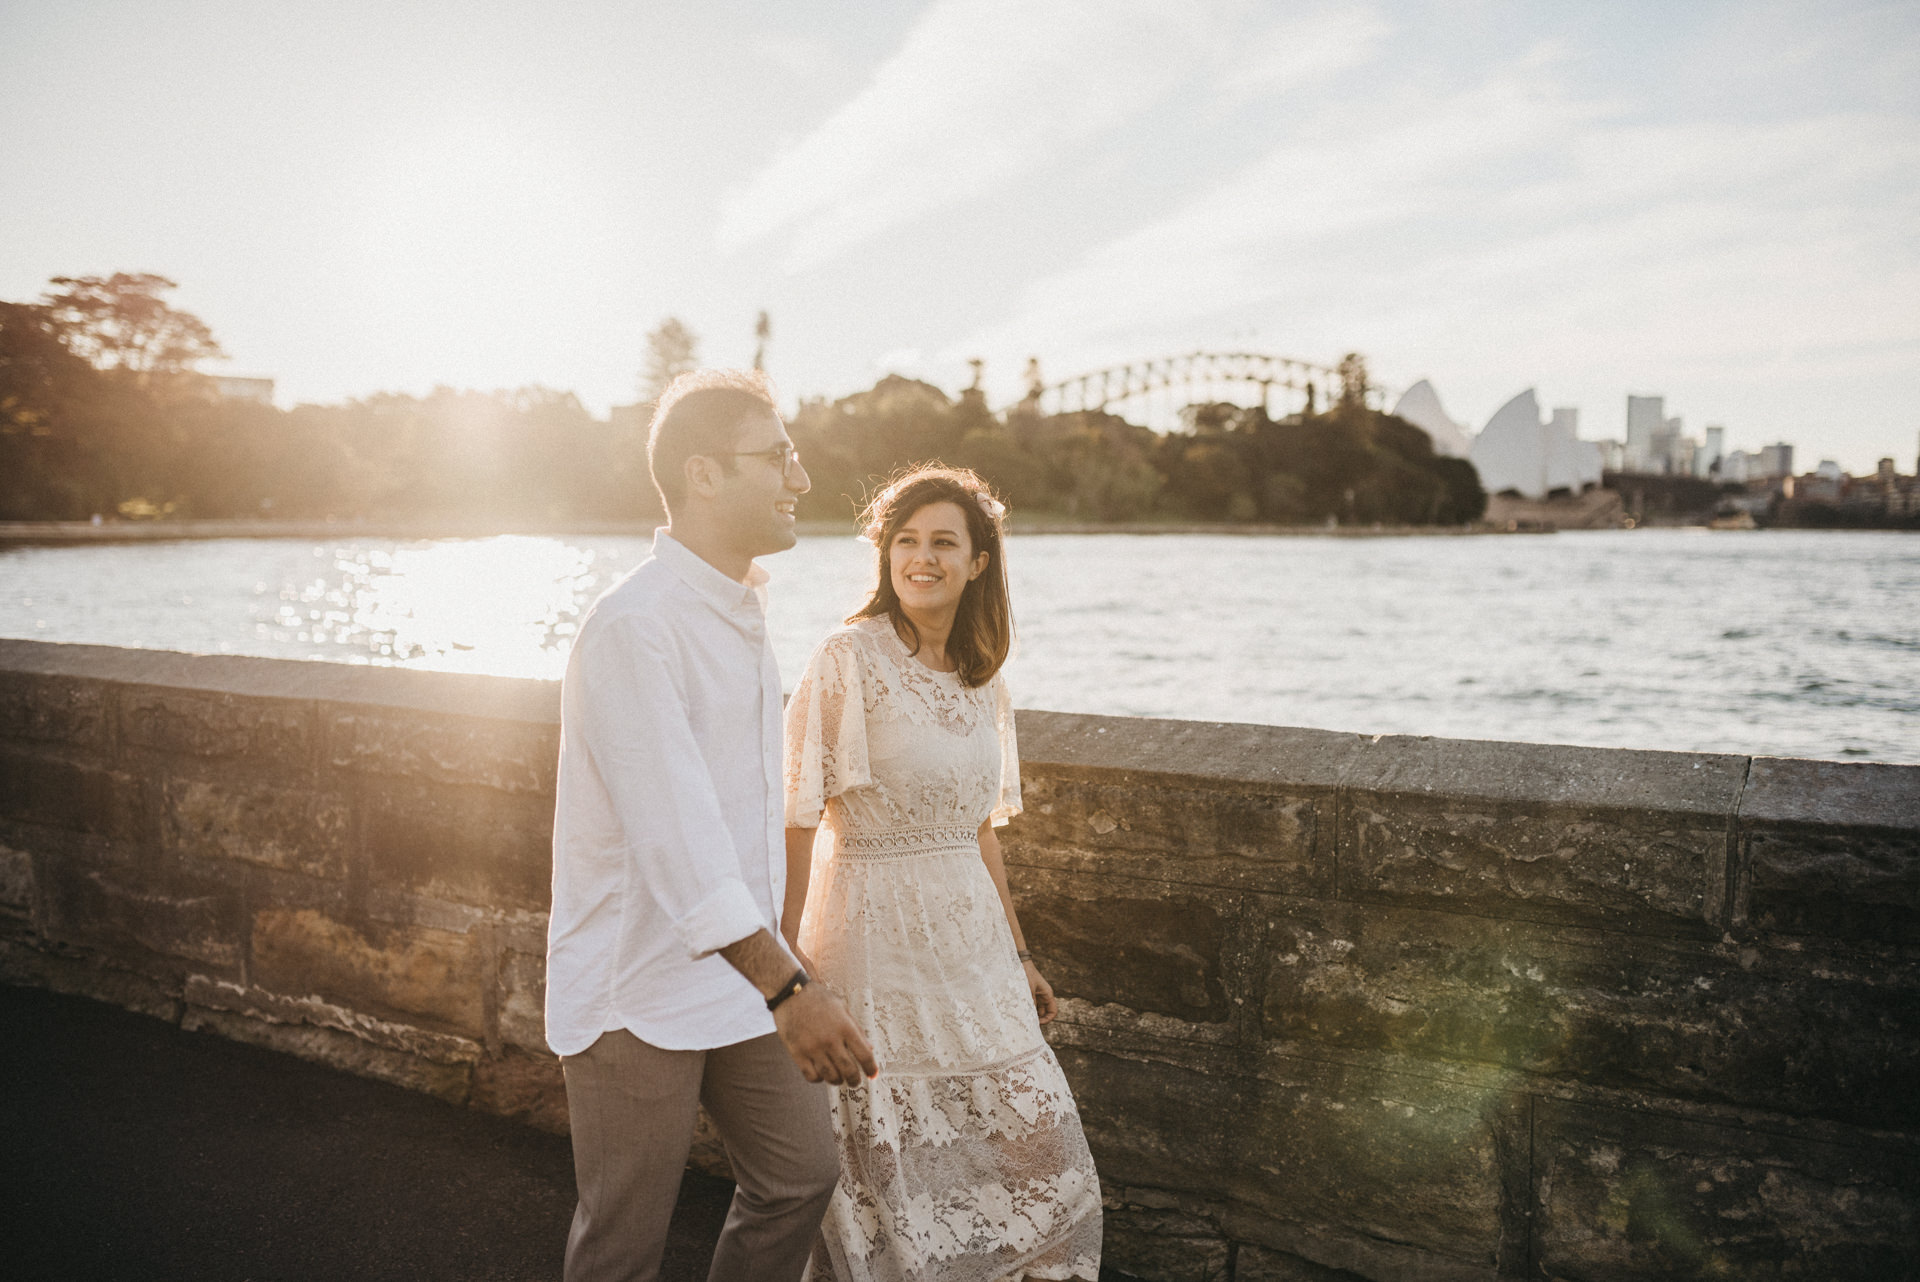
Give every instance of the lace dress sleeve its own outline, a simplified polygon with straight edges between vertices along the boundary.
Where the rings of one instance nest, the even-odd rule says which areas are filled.
[[[843,633],[827,637],[813,655],[785,710],[784,751],[785,826],[801,828],[818,828],[828,799],[871,782],[868,760],[862,662],[856,639]]]
[[[1000,784],[997,802],[991,814],[991,823],[997,827],[1005,824],[1022,811],[1018,752],[1015,728],[1015,716],[1010,693],[1001,674],[996,674],[993,679],[994,715],[1001,756]]]

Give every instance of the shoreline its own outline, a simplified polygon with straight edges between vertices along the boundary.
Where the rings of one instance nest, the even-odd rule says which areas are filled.
[[[651,537],[658,524],[654,521],[579,521],[532,524],[468,521],[374,520],[349,521],[214,519],[209,520],[82,522],[0,522],[0,547],[102,545],[226,539],[284,539],[379,538],[401,540],[477,539],[510,536],[537,537]],[[1215,535],[1254,537],[1355,539],[1580,533],[1584,527],[1540,522],[1479,523],[1471,526],[1312,526],[1181,521],[1109,522],[1015,518],[1009,522],[1009,533],[1021,537],[1056,535]],[[800,521],[796,530],[804,537],[856,537],[855,525],[824,521]],[[1633,528],[1708,530],[1710,526],[1650,522]],[[1875,531],[1824,527],[1772,527],[1842,533]],[[1719,533],[1764,533],[1760,530],[1724,530]]]
[[[86,522],[78,521],[0,522],[0,547],[90,545],[224,539],[386,538],[414,540],[471,539],[510,536],[545,537],[651,537],[658,521],[569,521],[533,524],[469,521],[357,520],[352,521],[211,519],[207,520]],[[1250,523],[1168,522],[1091,522],[1067,520],[1015,520],[1008,523],[1012,535],[1164,534],[1173,535],[1214,534],[1253,537],[1361,538],[1556,533],[1551,526],[1299,526]],[[853,522],[801,521],[796,528],[803,537],[856,536]]]

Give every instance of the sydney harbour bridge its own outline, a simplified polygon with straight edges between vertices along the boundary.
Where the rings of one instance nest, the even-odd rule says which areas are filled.
[[[1041,377],[1037,360],[1029,362],[1026,373],[1027,393],[1020,405],[1033,407],[1045,415],[1101,410],[1159,431],[1182,426],[1182,410],[1191,405],[1217,403],[1263,408],[1275,419],[1300,411],[1311,413],[1330,406],[1343,390],[1343,374],[1339,368],[1300,359],[1261,353],[1196,351],[1192,353],[1128,362],[1049,383]],[[1384,409],[1390,395],[1389,389],[1368,383],[1365,394],[1368,404]]]

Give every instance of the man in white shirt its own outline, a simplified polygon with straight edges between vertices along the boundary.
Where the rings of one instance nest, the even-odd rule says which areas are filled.
[[[738,1186],[709,1274],[713,1282],[798,1280],[838,1173],[823,1084],[851,1085],[877,1073],[871,1050],[837,997],[809,979],[779,938],[785,880],[780,685],[766,630],[764,573],[752,558],[794,546],[794,504],[809,482],[760,376],[711,370],[678,378],[661,398],[649,435],[649,462],[669,515],[649,559],[598,600],[581,623],[563,684],[547,985],[547,1036],[565,1071],[579,1200],[566,1252],[566,1282],[655,1279],[701,1103],[724,1139]]]

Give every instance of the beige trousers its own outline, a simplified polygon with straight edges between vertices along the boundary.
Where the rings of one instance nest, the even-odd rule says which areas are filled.
[[[806,1083],[775,1034],[704,1052],[662,1050],[618,1029],[604,1034],[582,1054],[563,1057],[578,1197],[565,1258],[565,1282],[655,1282],[696,1125],[698,1105],[704,1104],[725,1144],[738,1186],[710,1268],[709,1282],[799,1282],[839,1172],[825,1086]]]

